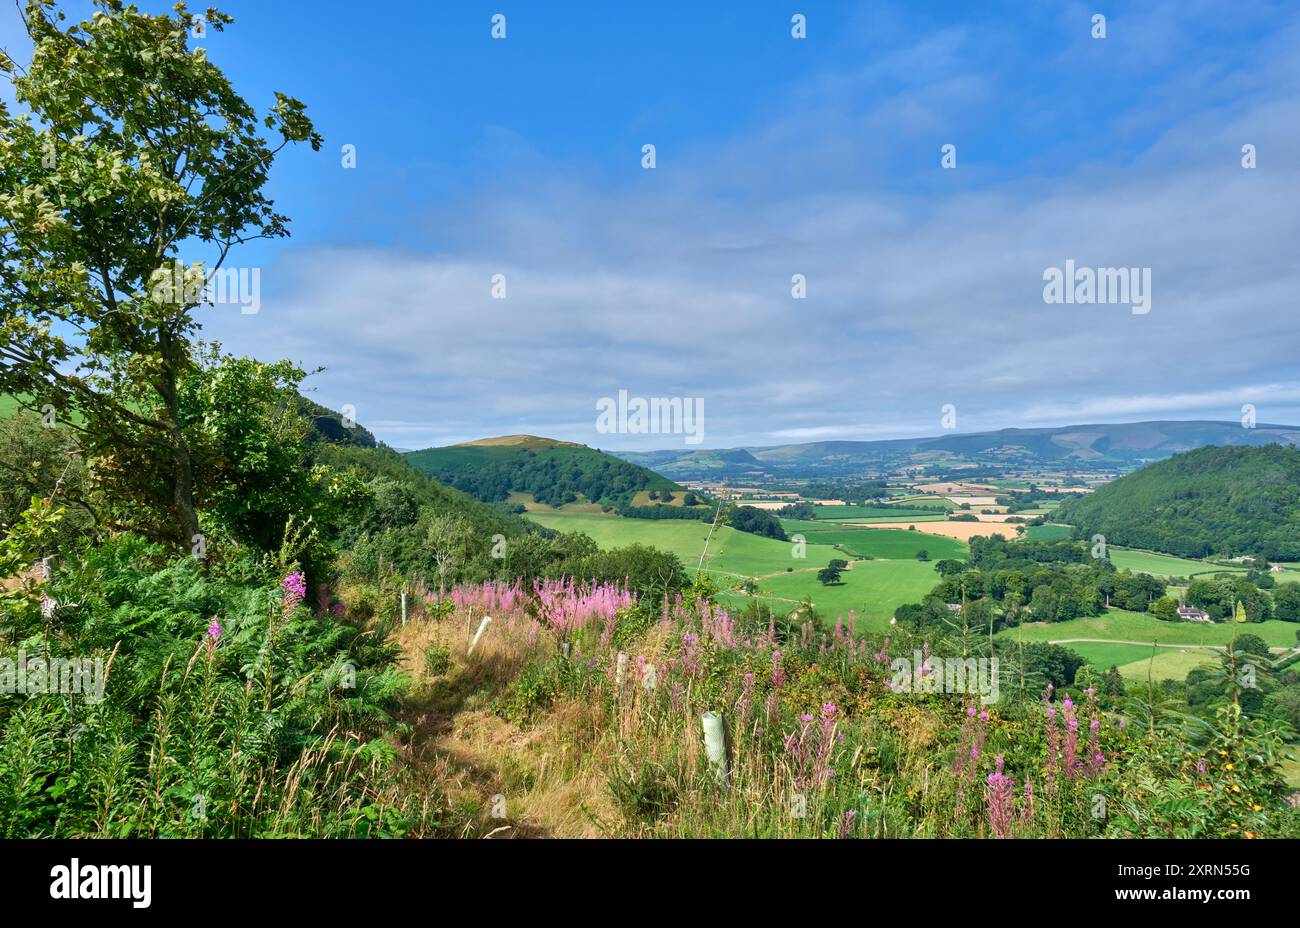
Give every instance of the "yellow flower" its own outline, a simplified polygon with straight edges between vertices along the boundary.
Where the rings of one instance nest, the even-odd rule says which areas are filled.
[[[1225,765],[1225,769],[1228,770],[1232,770],[1234,769],[1233,764],[1229,763]]]

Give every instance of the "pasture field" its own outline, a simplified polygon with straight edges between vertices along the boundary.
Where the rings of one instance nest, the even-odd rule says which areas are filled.
[[[903,518],[924,517],[939,519],[943,518],[943,513],[909,507],[887,506],[837,506],[833,507],[817,507],[815,511],[816,521],[865,521],[873,519],[886,520],[895,520]]]
[[[1287,783],[1291,786],[1300,789],[1300,743],[1296,743],[1288,745],[1281,764],[1282,773]]]
[[[1203,649],[1166,647],[1157,648],[1153,658],[1150,645],[1077,642],[1065,646],[1087,660],[1089,664],[1103,671],[1115,665],[1127,684],[1146,680],[1149,666],[1151,678],[1156,681],[1168,679],[1183,680],[1191,669],[1215,662],[1215,653]]]
[[[696,567],[709,532],[710,523],[685,520],[641,520],[612,515],[554,511],[528,513],[526,517],[546,527],[565,532],[581,532],[590,536],[602,549],[635,544],[649,545],[676,554],[690,571]],[[761,576],[794,567],[824,566],[831,558],[838,556],[830,546],[809,546],[808,559],[800,560],[793,558],[793,544],[738,531],[727,526],[719,526],[714,532],[705,566],[709,571],[741,577]]]
[[[1025,641],[1052,641],[1063,642],[1073,639],[1096,639],[1149,644],[1154,641],[1160,644],[1193,644],[1225,646],[1233,636],[1232,622],[1211,625],[1181,622],[1163,622],[1148,614],[1116,609],[1112,609],[1102,616],[1086,617],[1055,623],[1027,623],[1021,628],[1006,629],[997,635],[1013,638],[1022,633]],[[1297,645],[1296,633],[1300,628],[1300,623],[1273,621],[1236,625],[1239,634],[1256,634],[1274,648],[1291,648]]]
[[[1116,644],[1104,642],[1076,642],[1063,646],[1083,657],[1088,663],[1101,670],[1105,670],[1112,666],[1121,667],[1139,661],[1143,661],[1149,657],[1152,649],[1149,645],[1131,644]]]
[[[886,632],[895,609],[906,603],[919,602],[938,581],[932,563],[903,559],[882,559],[854,563],[851,569],[842,573],[843,582],[833,586],[822,586],[813,570],[782,574],[760,580],[757,598],[778,612],[788,612],[806,597],[811,597],[818,610],[832,622],[838,614],[846,618],[850,609],[855,610],[857,631]],[[751,597],[735,591],[723,594],[724,600],[730,604],[742,604]]]
[[[897,606],[921,600],[939,581],[934,568],[937,550],[930,550],[932,561],[917,561],[910,541],[894,536],[915,535],[917,545],[935,549],[934,536],[870,529],[806,533],[808,545],[805,559],[794,559],[792,544],[719,526],[714,534],[704,566],[724,583],[758,577],[758,599],[783,614],[810,596],[818,611],[830,617],[856,610],[860,629],[885,630]],[[673,520],[639,520],[610,515],[553,511],[528,513],[526,517],[555,530],[584,532],[605,549],[635,543],[650,545],[677,555],[689,571],[695,569],[709,529],[708,523]],[[852,556],[818,540],[818,535],[857,536],[854,542],[874,551],[875,560],[855,562],[843,575],[843,583],[827,587],[816,580],[816,572],[833,558],[850,560]],[[731,589],[719,595],[729,605],[741,605],[751,597]],[[965,548],[954,542],[947,555],[963,556]]]
[[[788,535],[803,534],[809,544],[839,545],[844,552],[861,557],[884,558],[915,558],[918,551],[925,549],[932,561],[944,559],[965,559],[969,552],[968,546],[957,540],[898,529],[880,529],[869,527],[828,526],[824,523],[794,520],[782,520],[782,526]]]
[[[923,504],[927,506],[938,506],[950,511],[957,509],[957,505],[946,497],[930,494],[904,494],[902,497],[891,498],[891,502],[905,506],[909,504]]]
[[[1068,538],[1072,527],[1062,524],[1049,523],[1044,525],[1026,527],[1025,536],[1027,540],[1038,541],[1056,541]]]
[[[1108,550],[1108,556],[1117,569],[1126,569],[1150,574],[1159,577],[1177,577],[1220,572],[1244,573],[1246,568],[1236,567],[1221,567],[1205,561],[1186,559],[1168,555],[1134,549],[1125,549],[1111,546]]]
[[[1153,657],[1148,653],[1144,658],[1118,667],[1119,672],[1127,684],[1144,682],[1148,677],[1148,672],[1153,682],[1165,679],[1184,680],[1189,672],[1197,667],[1212,666],[1216,663],[1216,655],[1212,652],[1196,649],[1168,649],[1160,648]]]

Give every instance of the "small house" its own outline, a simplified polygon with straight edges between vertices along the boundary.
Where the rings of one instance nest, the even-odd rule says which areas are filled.
[[[1209,614],[1200,608],[1183,605],[1178,607],[1177,611],[1180,618],[1185,621],[1207,623],[1211,621]]]

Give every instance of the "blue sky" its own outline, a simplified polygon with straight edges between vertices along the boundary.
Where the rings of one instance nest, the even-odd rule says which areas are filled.
[[[762,2],[619,4],[568,2],[351,3],[231,0],[232,28],[200,40],[250,102],[264,108],[277,89],[305,100],[326,146],[287,153],[272,170],[272,195],[293,220],[291,240],[247,247],[232,262],[262,269],[262,310],[249,316],[222,306],[203,312],[204,333],[230,350],[328,368],[310,380],[320,403],[356,406],[358,419],[391,444],[408,449],[521,431],[629,450],[680,445],[680,436],[598,435],[595,402],[617,393],[704,398],[706,447],[937,434],[944,403],[956,406],[959,430],[1158,418],[1238,419],[1249,402],[1264,422],[1300,422],[1297,309],[1300,217],[1300,11],[1294,3]],[[1152,312],[1135,316],[1126,306],[1044,304],[1042,272],[1069,259],[1080,265],[1151,267]],[[5,11],[0,41],[22,59],[13,16]],[[790,298],[793,273],[807,275],[808,299]],[[791,14],[806,14],[808,38],[791,38]],[[490,38],[492,14],[506,15],[507,39]],[[657,168],[641,169],[641,145],[656,145]],[[957,169],[940,168],[942,145],[956,145]],[[490,298],[492,275],[506,275],[507,299]],[[1258,168],[1242,169],[1241,146],[1257,146]],[[1090,18],[1106,14],[1107,38],[1092,39]],[[356,169],[341,167],[342,145],[356,145]]]

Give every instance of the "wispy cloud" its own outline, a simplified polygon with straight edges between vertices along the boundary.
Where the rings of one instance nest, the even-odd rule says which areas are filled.
[[[661,448],[665,436],[599,435],[594,402],[623,388],[636,395],[705,397],[705,447],[935,434],[944,403],[956,405],[960,430],[1166,416],[1235,419],[1243,402],[1255,403],[1261,421],[1300,420],[1300,390],[1290,378],[1300,338],[1294,316],[1300,273],[1293,246],[1300,236],[1300,75],[1290,57],[1270,54],[1300,37],[1294,12],[1247,48],[1190,62],[1172,59],[1135,102],[1089,130],[1122,138],[1123,157],[1108,163],[1053,147],[1050,159],[980,149],[1006,143],[982,134],[980,145],[960,145],[957,172],[940,171],[938,145],[1000,115],[1030,50],[1012,51],[1002,64],[990,26],[942,27],[899,44],[880,61],[799,80],[769,118],[738,137],[660,153],[660,167],[643,173],[632,163],[622,178],[588,179],[531,151],[521,155],[525,181],[471,189],[425,218],[444,233],[438,248],[288,247],[264,276],[264,310],[256,317],[220,317],[210,328],[231,348],[324,364],[317,400],[357,405],[360,420],[404,448],[530,431],[605,447]],[[1068,259],[1083,265],[1152,267],[1151,314],[1136,317],[1125,306],[1046,305],[1041,272]],[[1211,93],[1200,107],[1177,90],[1203,91],[1209,65],[1233,94]],[[1260,168],[1247,172],[1237,163],[1243,142],[1258,145]],[[806,274],[808,298],[791,299],[790,279]],[[1244,54],[1256,64],[1252,81],[1241,80],[1236,63]],[[508,298],[491,298],[494,274],[506,275]],[[1161,128],[1137,148],[1138,120]],[[1155,31],[1170,17],[1151,14],[1134,26]],[[1185,22],[1171,47],[1185,47]],[[1125,56],[1116,67],[1142,69]]]

